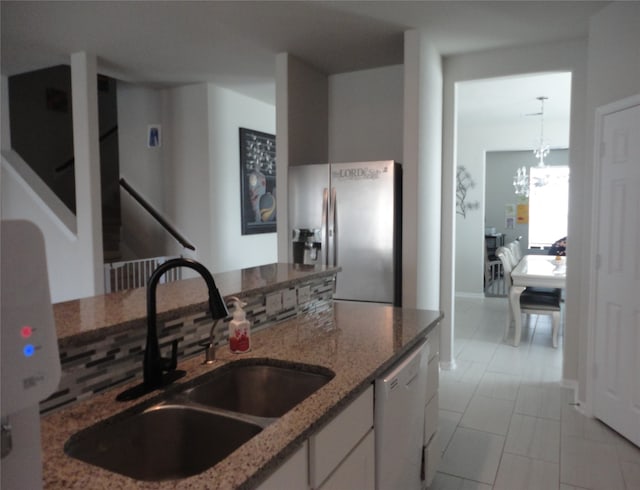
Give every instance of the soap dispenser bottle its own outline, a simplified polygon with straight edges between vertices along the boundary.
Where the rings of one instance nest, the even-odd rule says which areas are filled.
[[[246,314],[243,308],[246,304],[241,301],[236,297],[232,297],[231,299],[234,305],[233,319],[229,322],[229,342],[230,350],[235,353],[242,353],[247,352],[251,349],[250,328],[250,323],[246,318]]]

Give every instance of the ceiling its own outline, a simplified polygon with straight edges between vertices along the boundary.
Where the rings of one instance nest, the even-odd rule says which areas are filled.
[[[158,86],[210,82],[272,104],[275,100],[275,54],[285,52],[295,55],[327,74],[339,73],[403,63],[403,33],[410,29],[423,29],[428,32],[440,53],[445,56],[504,47],[583,38],[587,37],[589,17],[610,2],[590,1],[202,1],[3,1],[1,5],[1,71],[6,76],[68,62],[70,52],[85,51],[98,55],[100,72],[122,80]]]

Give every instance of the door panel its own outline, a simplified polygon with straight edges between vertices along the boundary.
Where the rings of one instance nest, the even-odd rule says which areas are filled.
[[[640,445],[640,344],[640,194],[640,104],[602,116],[600,140],[599,213],[597,227],[598,253],[602,260],[596,276],[595,356],[596,368],[594,398],[594,412],[597,417],[636,444]]]
[[[355,164],[336,164],[331,166],[331,179],[332,191],[335,191],[335,227],[334,231],[335,247],[334,253],[336,262],[343,270],[337,277],[335,298],[344,299],[392,303],[394,298],[394,162],[388,162],[362,162]]]

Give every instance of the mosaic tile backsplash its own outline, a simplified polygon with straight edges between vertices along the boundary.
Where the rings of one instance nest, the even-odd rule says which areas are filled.
[[[85,399],[116,385],[142,378],[142,363],[146,339],[146,326],[129,333],[120,333],[108,336],[87,346],[62,348],[60,352],[62,375],[58,390],[39,405],[41,413],[49,412]],[[266,302],[266,294],[262,292],[255,292],[248,296],[238,295],[246,303],[245,310],[254,332],[303,313],[312,312],[321,312],[332,307],[334,288],[334,276],[330,276],[316,277],[281,290],[309,287],[309,297],[307,301],[298,303],[273,315],[267,315]],[[158,328],[161,351],[167,356],[173,340],[178,340],[178,361],[198,355],[204,356],[202,344],[208,341],[213,322],[208,313],[202,312],[166,322]],[[214,334],[215,344],[219,346],[228,343],[228,318],[216,324]]]

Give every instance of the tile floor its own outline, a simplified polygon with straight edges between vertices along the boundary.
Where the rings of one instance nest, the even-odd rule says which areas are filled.
[[[521,345],[517,348],[502,341],[507,312],[506,298],[472,299],[457,297],[455,312],[455,353],[457,370],[441,371],[439,394],[440,405],[439,432],[443,455],[439,470],[429,490],[636,490],[640,490],[640,450],[597,420],[585,417],[575,409],[573,391],[562,386],[562,337],[558,349],[551,348],[551,324],[549,316],[531,316],[523,331]]]

